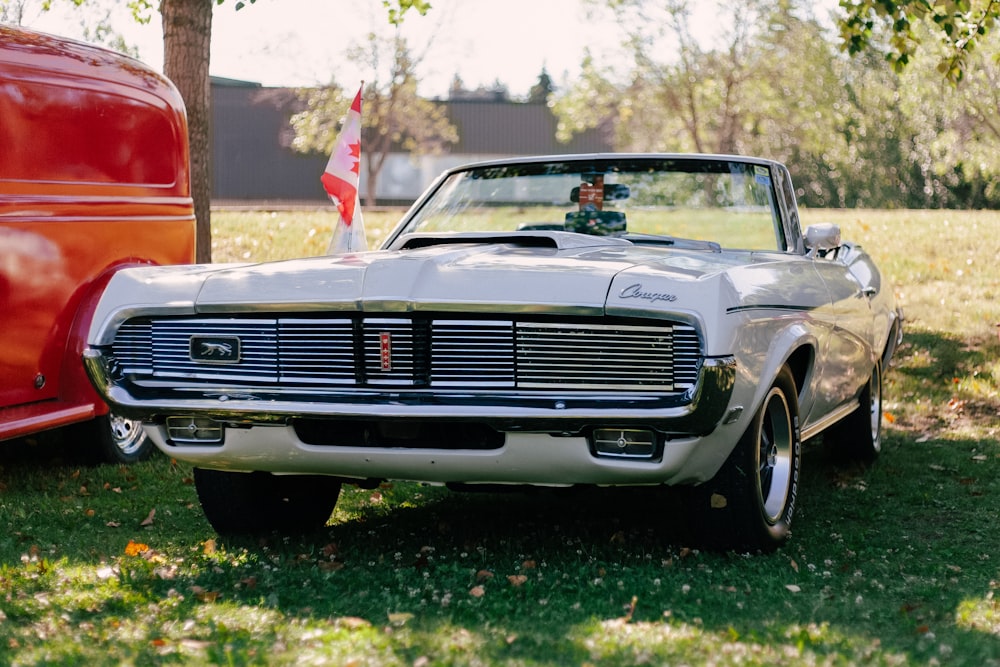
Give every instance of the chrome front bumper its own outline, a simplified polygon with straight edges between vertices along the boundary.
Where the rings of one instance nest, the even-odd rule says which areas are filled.
[[[476,421],[501,431],[540,432],[567,432],[597,424],[638,422],[667,434],[698,436],[710,434],[726,416],[736,379],[736,363],[734,357],[704,358],[695,387],[681,394],[564,392],[482,392],[341,390],[244,385],[239,386],[192,384],[177,382],[136,383],[114,376],[111,358],[101,349],[87,348],[82,359],[94,387],[119,414],[153,424],[173,415],[189,415],[245,424],[284,424],[295,418]]]

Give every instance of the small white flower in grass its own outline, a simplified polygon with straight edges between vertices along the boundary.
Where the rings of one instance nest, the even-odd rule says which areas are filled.
[[[682,593],[686,594],[690,592],[691,588],[692,587],[688,584],[684,584],[681,588]]]

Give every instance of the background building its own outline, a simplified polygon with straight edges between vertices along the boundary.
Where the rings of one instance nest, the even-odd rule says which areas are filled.
[[[265,88],[256,83],[212,77],[212,137],[213,205],[228,205],[266,202],[292,204],[318,203],[327,200],[319,180],[329,155],[298,153],[292,149],[293,131],[288,121],[302,107],[294,88]],[[437,155],[414,156],[403,152],[389,155],[378,179],[378,204],[410,204],[441,171],[452,166],[478,160],[534,154],[561,154],[608,151],[612,147],[602,131],[594,131],[577,136],[568,144],[556,141],[556,118],[545,102],[514,102],[501,93],[467,95],[444,101],[450,122],[458,129],[459,141]],[[365,171],[361,169],[361,191],[365,193]]]

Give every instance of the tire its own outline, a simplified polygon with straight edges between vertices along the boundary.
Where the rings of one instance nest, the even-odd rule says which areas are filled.
[[[801,464],[801,441],[798,422],[797,394],[791,372],[784,366],[766,394],[763,402],[723,466],[711,481],[693,488],[694,503],[691,514],[695,536],[709,547],[724,550],[772,552],[789,540],[797,498]]]
[[[860,395],[858,409],[828,430],[829,437],[835,445],[837,456],[846,462],[871,463],[879,456],[882,446],[882,370],[881,361],[876,361],[868,381]]]
[[[207,520],[219,535],[242,536],[266,534],[274,532],[290,535],[306,534],[321,529],[330,518],[340,493],[341,483],[332,477],[309,475],[275,475],[265,472],[243,473],[194,468],[194,480],[197,494]]]
[[[104,415],[80,425],[79,437],[90,443],[94,450],[86,455],[100,463],[131,464],[146,460],[157,450],[145,432],[140,421],[128,419],[112,412]]]

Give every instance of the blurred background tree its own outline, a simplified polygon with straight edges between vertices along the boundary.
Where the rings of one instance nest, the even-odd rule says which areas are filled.
[[[440,153],[446,145],[458,141],[457,129],[449,122],[442,104],[418,96],[416,68],[421,57],[414,55],[404,39],[398,33],[387,39],[371,33],[364,44],[355,45],[351,50],[351,58],[366,63],[377,78],[364,84],[362,107],[362,151],[366,173],[365,204],[375,206],[378,177],[391,151],[405,152],[415,155]],[[302,90],[299,97],[306,103],[306,109],[292,117],[290,122],[295,132],[293,147],[299,152],[319,152],[328,155],[333,149],[342,121],[354,95],[354,91],[345,91],[335,82],[328,87]],[[386,55],[390,55],[390,63],[383,62]]]
[[[941,29],[931,16],[912,18],[905,39],[920,40],[923,49],[909,48],[904,68],[884,50],[900,39],[892,24],[873,20],[865,41],[843,42],[813,12],[812,3],[796,0],[734,0],[716,5],[723,28],[714,44],[705,44],[691,29],[692,2],[685,0],[590,0],[590,7],[610,7],[630,54],[623,62],[603,64],[587,54],[580,79],[551,97],[563,141],[583,130],[611,124],[616,149],[644,151],[688,151],[755,154],[786,162],[794,174],[801,202],[811,207],[1000,207],[1000,188],[995,184],[1000,170],[1000,74],[997,38],[987,31],[978,34],[977,49],[963,52],[963,77],[947,76],[940,64],[954,55],[955,44],[933,38]],[[679,45],[673,53],[656,47],[664,42]]]
[[[618,57],[584,50],[579,76],[558,83],[547,77],[525,97],[535,103],[547,100],[557,117],[559,137],[564,140],[592,127],[607,130],[616,150],[731,152],[756,154],[786,162],[794,173],[802,203],[809,206],[907,208],[945,207],[1000,208],[1000,39],[994,27],[1000,12],[1000,0],[842,0],[834,17],[817,15],[817,5],[803,0],[732,0],[712,3],[716,29],[710,39],[692,18],[707,3],[690,0],[579,0],[596,22],[615,34],[621,46]],[[353,58],[377,62],[381,73],[365,87],[365,114],[370,193],[388,149],[427,152],[445,149],[456,138],[438,103],[417,95],[421,61],[398,35],[374,37],[354,50]],[[167,26],[186,22],[171,12],[188,7],[210,14],[214,0],[128,0],[136,16],[147,21],[157,10],[163,15],[165,44],[194,45],[188,56],[168,56],[167,73],[181,88],[190,112],[195,185],[206,188],[210,182],[199,100],[206,100],[209,21],[195,22],[174,34]],[[328,152],[349,102],[341,92],[345,82],[308,94],[306,114],[295,120],[299,148]],[[109,0],[0,0],[0,20],[18,23],[27,10],[62,2],[92,8],[88,35],[127,51],[100,17]],[[427,0],[383,0],[391,26],[410,7],[427,12]],[[505,83],[497,79],[491,90],[509,100]],[[457,73],[452,95],[467,94]],[[241,7],[245,2],[230,0],[225,7]],[[199,232],[208,229],[199,213]],[[202,251],[211,246],[199,237]]]

